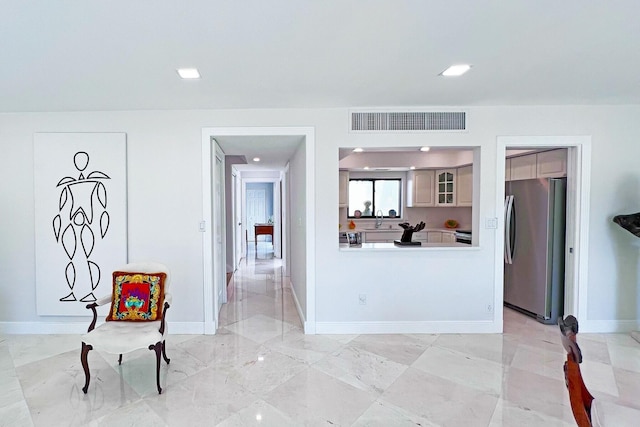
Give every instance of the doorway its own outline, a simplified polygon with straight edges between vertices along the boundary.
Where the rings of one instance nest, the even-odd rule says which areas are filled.
[[[240,127],[236,128],[202,128],[203,177],[203,220],[201,226],[203,237],[203,329],[205,334],[215,334],[217,327],[222,298],[219,289],[224,286],[224,282],[217,279],[220,271],[225,278],[226,264],[226,251],[234,249],[233,242],[227,242],[226,227],[230,226],[225,219],[224,196],[222,199],[223,207],[219,212],[215,207],[213,200],[215,193],[212,185],[218,167],[224,167],[224,160],[220,166],[212,159],[216,138],[224,151],[223,141],[231,139],[246,148],[247,159],[252,157],[251,149],[262,149],[265,157],[275,152],[280,153],[282,148],[275,143],[280,140],[295,141],[296,145],[292,158],[291,169],[287,163],[282,181],[282,246],[287,249],[282,251],[283,264],[290,275],[294,300],[306,333],[315,333],[315,172],[314,160],[315,130],[309,127]],[[214,215],[220,215],[223,224],[219,234],[209,224],[215,224]],[[295,218],[296,239],[291,239],[292,218]],[[221,257],[217,256],[217,238],[221,239]],[[281,197],[279,188],[274,193],[274,199]],[[231,191],[223,180],[223,188]],[[295,252],[295,263],[290,259]],[[289,196],[288,189],[295,195]],[[236,232],[229,235],[237,236]],[[292,180],[287,175],[292,174]],[[296,203],[290,204],[291,199]]]
[[[246,243],[256,246],[255,224],[262,224],[269,223],[273,225],[273,234],[269,243],[273,245],[273,253],[276,258],[286,258],[282,249],[283,245],[283,235],[286,230],[286,226],[287,222],[282,213],[284,209],[283,205],[284,201],[281,195],[280,190],[283,180],[283,174],[279,172],[272,172],[273,176],[260,178],[256,177],[242,178],[242,204],[241,209],[244,214],[242,223],[246,225],[244,232],[246,237]],[[268,240],[266,235],[262,235],[261,240]],[[287,272],[286,265],[283,265],[284,272]]]
[[[567,148],[567,180],[565,269],[564,314],[586,315],[588,239],[590,173],[591,155],[591,138],[587,136],[568,136],[564,137],[497,137],[497,189],[496,212],[502,213],[504,208],[506,155],[507,149],[546,149]],[[496,321],[503,324],[504,276],[504,238],[497,238],[496,251],[496,286],[495,293]],[[505,229],[504,218],[499,215],[503,232]]]

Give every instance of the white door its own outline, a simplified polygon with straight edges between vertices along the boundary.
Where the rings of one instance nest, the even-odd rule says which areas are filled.
[[[254,241],[254,224],[259,223],[266,223],[266,191],[262,189],[251,190],[247,189],[246,191],[247,221],[247,228],[249,235],[248,237],[249,241]]]
[[[238,268],[244,252],[243,246],[244,244],[244,239],[242,235],[242,222],[241,199],[241,181],[237,174],[234,173],[232,185],[233,193],[233,216],[234,220],[233,224],[234,228],[234,251],[235,255],[234,264],[234,270]]]
[[[224,261],[223,238],[224,231],[223,226],[224,196],[223,179],[224,169],[224,162],[217,151],[215,160],[214,179],[214,224],[213,229],[214,233],[213,238],[214,242],[214,246],[213,250],[214,254],[214,290],[217,294],[218,308],[218,313],[222,304],[226,302],[226,262]]]

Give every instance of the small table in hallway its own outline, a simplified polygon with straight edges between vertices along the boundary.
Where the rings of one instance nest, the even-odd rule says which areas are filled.
[[[256,224],[258,223],[254,224],[254,234],[256,249],[257,251],[257,241],[258,243],[257,237],[260,235],[270,235],[272,244],[273,244],[273,228],[274,228],[273,224]]]

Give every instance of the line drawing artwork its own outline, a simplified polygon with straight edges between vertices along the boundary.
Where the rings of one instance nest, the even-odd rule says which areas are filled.
[[[64,269],[64,277],[70,292],[58,299],[62,302],[73,302],[78,300],[78,296],[84,294],[79,300],[81,302],[96,302],[94,291],[100,283],[101,277],[101,267],[91,259],[96,245],[109,233],[110,215],[107,209],[107,188],[104,181],[111,179],[107,174],[101,171],[86,172],[90,161],[90,155],[85,151],[77,151],[73,156],[73,162],[78,174],[76,179],[72,176],[66,176],[60,179],[56,185],[59,192],[57,213],[52,220],[53,234],[57,244],[61,245],[68,261]],[[80,269],[84,269],[90,280],[89,286],[77,288],[77,279],[80,275]]]
[[[111,273],[128,262],[127,153],[126,133],[120,132],[35,132],[33,142],[34,172],[35,287],[37,316],[87,316],[86,305],[110,293],[112,281]]]

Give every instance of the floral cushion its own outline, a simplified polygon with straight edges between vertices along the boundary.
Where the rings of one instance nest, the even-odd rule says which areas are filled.
[[[162,310],[164,299],[164,285],[166,278],[166,273],[146,273],[124,272],[113,272],[113,287],[111,308],[106,320],[153,321],[162,319]]]

